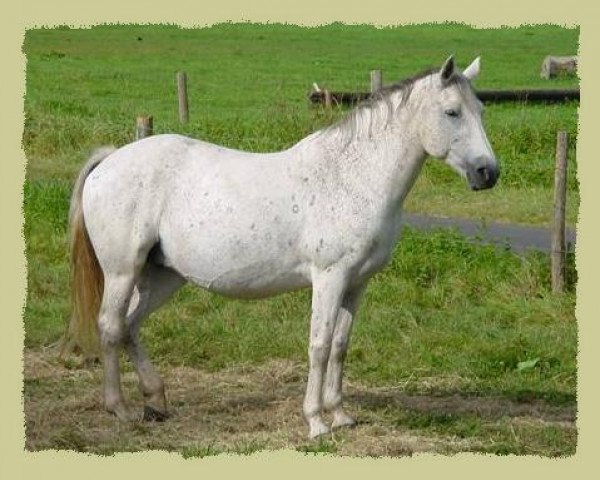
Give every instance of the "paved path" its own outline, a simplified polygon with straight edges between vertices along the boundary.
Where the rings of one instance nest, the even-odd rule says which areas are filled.
[[[414,214],[404,213],[404,221],[407,226],[421,230],[429,230],[441,228],[455,228],[468,238],[481,238],[482,242],[503,245],[510,245],[512,250],[518,253],[522,253],[530,249],[550,252],[551,244],[551,230],[547,228],[495,223],[488,223],[484,228],[482,222],[465,219],[432,217]],[[576,240],[575,230],[567,228],[566,233],[566,242],[574,247]]]

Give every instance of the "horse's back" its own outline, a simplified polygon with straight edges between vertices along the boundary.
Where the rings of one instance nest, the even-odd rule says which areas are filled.
[[[176,134],[163,134],[149,137],[129,144],[115,151],[91,172],[84,188],[84,199],[89,205],[95,202],[103,204],[111,198],[117,203],[121,204],[131,202],[139,203],[146,195],[150,201],[163,203],[172,195],[186,190],[194,191],[209,183],[213,188],[223,183],[249,186],[253,180],[265,179],[265,168],[272,178],[274,171],[278,167],[277,154],[259,154],[235,150]]]
[[[205,170],[231,160],[240,161],[259,156],[255,153],[240,151],[177,134],[162,134],[148,137],[126,145],[113,152],[94,172],[94,177],[113,174],[116,178],[125,175],[122,179],[126,182],[135,177],[166,173],[171,171],[184,173],[191,166]]]

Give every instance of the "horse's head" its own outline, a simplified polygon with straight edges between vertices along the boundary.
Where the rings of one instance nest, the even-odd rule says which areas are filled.
[[[468,180],[470,186],[474,191],[494,187],[499,176],[499,166],[487,138],[482,122],[483,106],[476,96],[469,82],[478,75],[480,68],[479,57],[462,73],[456,69],[453,57],[449,57],[439,72],[432,74],[425,83],[420,104],[423,121],[420,125],[419,132],[423,147],[428,154],[442,159]]]

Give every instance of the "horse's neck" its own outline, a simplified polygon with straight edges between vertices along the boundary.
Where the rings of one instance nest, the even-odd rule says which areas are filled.
[[[371,138],[355,139],[341,146],[340,140],[333,137],[316,138],[323,153],[320,157],[320,161],[329,163],[336,172],[336,176],[342,180],[346,189],[350,191],[360,192],[360,197],[371,200],[385,209],[398,210],[412,187],[424,163],[425,153],[417,138],[416,133],[411,131],[410,125],[397,122],[381,132],[373,134]]]

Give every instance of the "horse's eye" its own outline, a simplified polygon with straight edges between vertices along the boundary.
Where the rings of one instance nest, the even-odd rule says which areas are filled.
[[[449,109],[445,111],[445,114],[451,117],[457,117],[459,116],[459,112],[457,110],[453,109]]]

